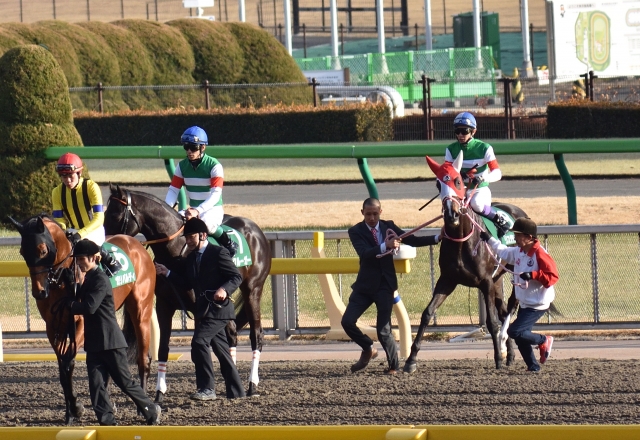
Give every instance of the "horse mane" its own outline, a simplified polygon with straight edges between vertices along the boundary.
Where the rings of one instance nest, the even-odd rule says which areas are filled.
[[[147,199],[159,205],[168,212],[176,218],[182,221],[182,218],[178,212],[174,208],[170,206],[158,197],[152,194],[140,191],[132,190],[128,191],[133,195],[138,196],[144,199]]]

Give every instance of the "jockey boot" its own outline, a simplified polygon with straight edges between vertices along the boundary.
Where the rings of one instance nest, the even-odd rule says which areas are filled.
[[[498,235],[498,239],[502,237],[510,230],[510,226],[508,221],[502,213],[496,212],[492,220],[496,226]]]
[[[122,268],[121,264],[113,256],[113,255],[106,250],[102,246],[100,250],[101,262],[106,273],[110,278]]]
[[[223,232],[219,237],[215,237],[219,244],[224,247],[229,251],[231,257],[232,257],[236,254],[238,247],[236,243],[231,240],[226,232]]]

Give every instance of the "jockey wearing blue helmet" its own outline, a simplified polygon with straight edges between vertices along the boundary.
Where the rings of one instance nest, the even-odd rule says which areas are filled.
[[[208,142],[207,132],[198,126],[192,126],[182,134],[181,141],[187,157],[183,160],[177,166],[165,199],[166,203],[172,206],[177,202],[180,189],[184,186],[189,200],[189,208],[180,212],[187,220],[193,217],[201,219],[207,226],[211,235],[234,256],[238,245],[232,241],[220,226],[222,222],[224,214],[222,195],[222,190],[224,179],[224,174],[222,166],[218,160],[204,153]]]
[[[467,188],[467,197],[471,197],[470,205],[475,212],[493,221],[497,228],[499,237],[503,236],[509,229],[509,221],[491,206],[491,192],[489,188],[489,183],[499,181],[502,176],[492,145],[473,138],[478,129],[475,117],[470,112],[461,112],[454,118],[454,131],[457,141],[447,146],[445,154],[445,161],[452,163],[461,152],[463,156],[463,164],[460,172]]]

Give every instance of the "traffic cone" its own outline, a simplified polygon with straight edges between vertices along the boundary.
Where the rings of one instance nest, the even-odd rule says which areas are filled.
[[[583,79],[579,79],[575,81],[574,81],[572,85],[572,97],[575,99],[585,99],[586,97],[586,88]]]
[[[519,77],[519,71],[517,67],[514,67],[513,75],[512,78],[517,80],[512,83],[512,88],[511,92],[512,98],[512,102],[517,103],[522,103],[524,100],[524,94],[522,90],[522,86]]]

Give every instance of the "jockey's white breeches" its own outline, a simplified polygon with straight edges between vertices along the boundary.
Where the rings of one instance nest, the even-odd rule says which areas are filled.
[[[224,213],[224,209],[222,205],[218,205],[220,206],[215,206],[209,210],[202,213],[199,218],[204,221],[207,226],[209,230],[210,234],[213,234],[221,224],[223,220]]]
[[[104,227],[100,227],[95,230],[91,232],[84,237],[85,238],[95,243],[96,245],[101,246],[105,241],[105,231]]]
[[[471,199],[469,205],[475,212],[482,213],[485,206],[491,205],[492,197],[491,191],[488,186],[486,186],[476,190]],[[469,189],[466,194],[468,198],[473,191]]]

